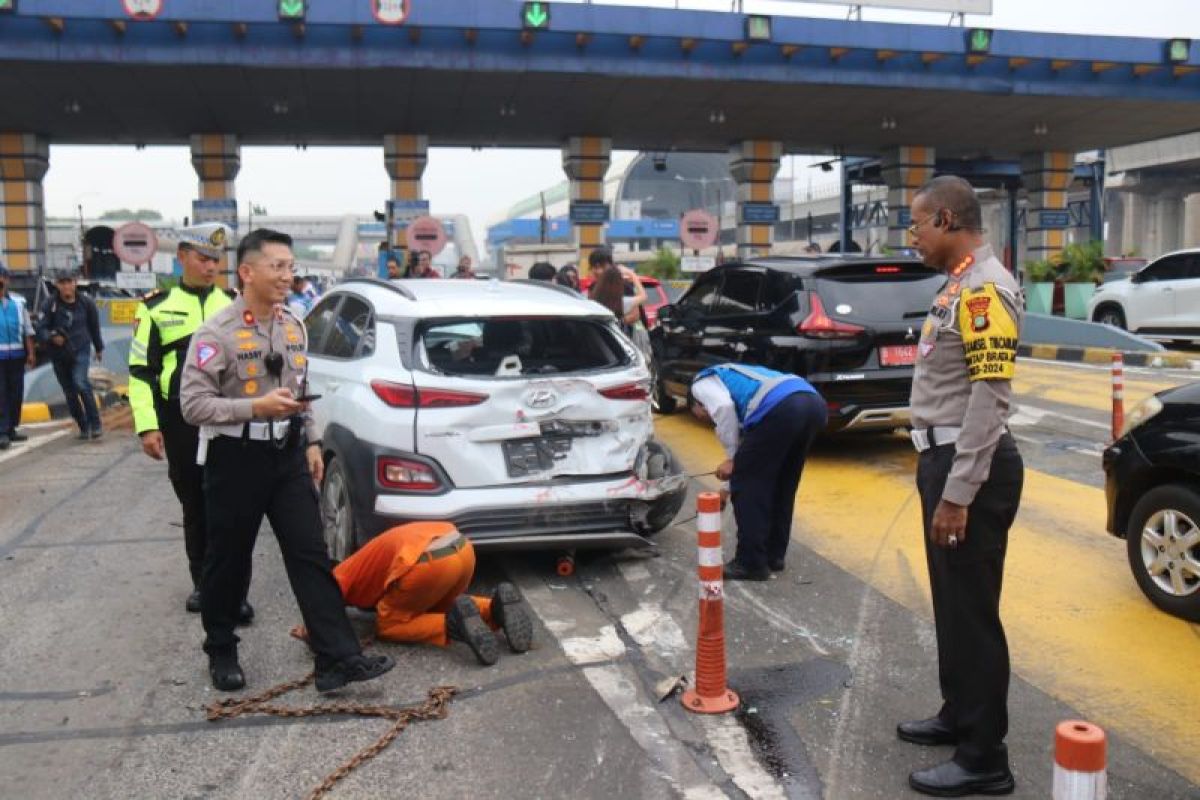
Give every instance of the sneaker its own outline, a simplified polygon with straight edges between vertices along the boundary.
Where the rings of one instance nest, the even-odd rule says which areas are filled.
[[[87,428],[83,428],[77,436],[77,440],[82,441],[87,441],[91,438],[89,430]]]
[[[461,595],[456,599],[446,617],[446,632],[449,639],[466,643],[480,662],[485,665],[494,665],[499,657],[499,646],[494,634],[483,621],[474,602],[469,596]]]
[[[512,583],[504,582],[498,585],[493,592],[491,600],[491,612],[494,622],[504,630],[510,649],[515,653],[522,653],[528,651],[532,645],[533,625],[529,610],[518,590]]]
[[[214,688],[220,691],[236,691],[245,687],[245,678],[239,663],[236,651],[221,653],[209,655],[209,671]]]
[[[190,613],[200,613],[202,608],[200,591],[198,589],[194,589],[189,595],[186,601],[185,606],[186,611]]]
[[[359,654],[342,660],[328,667],[316,671],[315,681],[316,689],[322,693],[332,692],[345,686],[350,682],[360,682],[374,679],[390,671],[395,665],[394,660],[388,656],[380,655],[370,656]]]
[[[19,431],[14,430],[9,432],[8,437],[9,440],[14,443],[28,441],[28,436],[18,432]]]
[[[94,440],[99,439],[103,436],[103,431],[100,427],[96,427],[91,429],[90,434],[90,438]]]

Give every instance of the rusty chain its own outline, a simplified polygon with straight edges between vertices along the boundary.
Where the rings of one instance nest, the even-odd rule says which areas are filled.
[[[289,692],[305,687],[314,680],[314,672],[304,677],[277,685],[258,694],[242,698],[226,698],[210,704],[205,708],[208,721],[215,722],[244,715],[257,714],[289,718],[342,715],[384,718],[392,721],[390,728],[372,744],[362,749],[328,775],[308,796],[308,800],[320,800],[339,782],[355,769],[379,754],[413,721],[444,719],[448,712],[448,703],[458,691],[457,687],[441,686],[430,689],[426,700],[422,705],[400,708],[389,706],[377,706],[343,702],[318,704],[307,707],[272,706],[271,701]]]

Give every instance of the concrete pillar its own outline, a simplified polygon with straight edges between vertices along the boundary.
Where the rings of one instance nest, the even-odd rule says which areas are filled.
[[[562,149],[564,171],[570,180],[570,202],[575,203],[603,203],[605,199],[604,192],[604,181],[611,161],[611,139],[599,137],[570,137]],[[586,262],[592,250],[605,244],[605,222],[579,222],[572,225],[581,270],[586,270]]]
[[[193,166],[199,178],[198,197],[200,201],[236,201],[235,180],[240,168],[240,147],[236,135],[214,134],[197,134],[191,136],[191,156]],[[197,219],[192,222],[217,221],[227,221]]]
[[[391,181],[391,199],[394,206],[408,205],[409,210],[414,208],[412,204],[424,200],[422,176],[427,165],[428,137],[423,135],[403,134],[393,134],[384,136],[384,155],[385,167]],[[393,224],[392,230],[393,238],[390,249],[399,258],[402,268],[407,262],[406,219],[396,219]],[[406,213],[407,218],[424,215],[411,210]]]
[[[1066,230],[1070,225],[1068,206],[1068,188],[1073,179],[1074,154],[1060,151],[1025,154],[1021,159],[1022,180],[1027,192],[1028,200],[1026,220],[1025,252],[1027,261],[1057,258],[1066,244]]]
[[[1106,190],[1104,203],[1105,217],[1104,255],[1111,257],[1118,257],[1126,252],[1126,246],[1124,238],[1124,223],[1129,196],[1128,192],[1122,191]]]
[[[1200,193],[1187,195],[1183,200],[1183,213],[1184,215],[1182,248],[1193,248],[1200,247]]]
[[[46,267],[46,245],[44,199],[42,180],[49,167],[48,139],[34,134],[12,133],[0,133],[0,188],[3,194],[0,206],[0,245],[5,265],[13,271],[38,271]]]
[[[783,146],[779,141],[757,140],[746,140],[733,145],[730,150],[730,171],[737,185],[738,212],[737,217],[737,252],[740,259],[769,253],[773,240],[774,222],[745,223],[747,205],[759,207],[763,204],[773,204],[774,178],[779,169]]]
[[[915,191],[934,176],[935,164],[935,151],[933,147],[923,146],[902,146],[884,151],[881,155],[881,174],[888,188],[887,205],[888,213],[887,246],[894,249],[909,246],[908,228],[911,224],[911,207]]]

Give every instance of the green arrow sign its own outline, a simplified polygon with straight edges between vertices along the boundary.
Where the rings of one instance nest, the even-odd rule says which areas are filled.
[[[17,0],[0,0],[0,13],[10,13],[15,12]]]
[[[988,29],[972,29],[969,38],[969,46],[970,52],[978,54],[984,54],[989,53],[992,36],[992,31]]]
[[[301,20],[305,17],[306,7],[306,0],[279,0],[278,5],[278,15],[281,20]]]
[[[549,27],[550,15],[550,8],[548,3],[544,2],[526,2],[524,5],[522,18],[524,27],[528,29],[544,29]]]

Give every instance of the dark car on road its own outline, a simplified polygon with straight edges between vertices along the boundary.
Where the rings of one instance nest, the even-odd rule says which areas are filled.
[[[807,257],[770,257],[726,264],[704,273],[678,302],[659,309],[659,325],[651,334],[656,361],[655,403],[661,414],[673,411],[695,375],[707,365],[729,362],[753,363],[805,377],[820,391],[829,405],[829,432],[891,430],[909,424],[909,397],[921,326],[946,277],[914,259],[834,255]]]
[[[1192,622],[1200,622],[1200,382],[1162,392],[1144,402],[1129,417],[1124,435],[1106,449],[1102,458],[1105,472],[1109,532],[1126,540],[1128,558],[1133,575],[1141,590],[1159,609]]]

